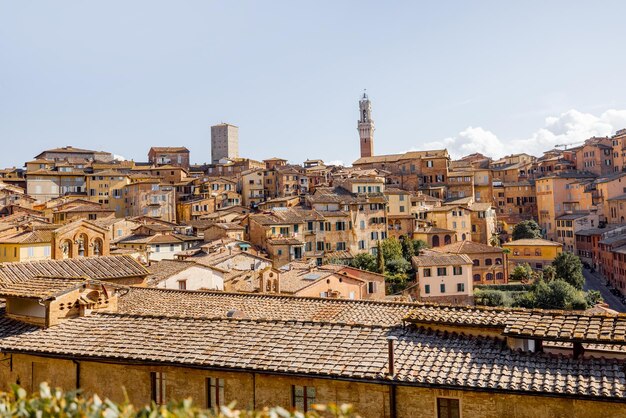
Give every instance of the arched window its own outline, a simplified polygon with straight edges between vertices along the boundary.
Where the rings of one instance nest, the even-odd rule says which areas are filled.
[[[434,247],[438,247],[440,245],[440,241],[439,236],[435,235],[432,238],[432,246]]]
[[[499,280],[503,280],[504,278],[504,274],[502,272],[498,272],[497,274],[496,272],[496,279]]]
[[[473,261],[473,265],[476,266],[480,266],[480,261],[478,259],[474,259]]]
[[[102,255],[103,247],[103,243],[101,239],[100,238],[96,238],[92,241],[91,245],[93,253],[93,255],[98,256]]]
[[[537,256],[541,256],[542,254],[542,252],[540,248],[536,248],[538,249],[535,249],[535,255]]]
[[[452,240],[451,242],[451,236],[449,235],[445,235],[444,238],[444,244],[446,245],[451,244]]]
[[[476,281],[480,281],[481,277],[480,274],[474,274],[473,276],[473,280]]]
[[[492,259],[488,258],[485,261],[485,265],[489,266],[492,265]]]
[[[513,251],[513,255],[518,256],[520,255],[520,253],[518,249],[516,247]]]
[[[493,274],[491,273],[487,273],[486,276],[486,280],[491,281],[489,280],[493,280]]]
[[[465,241],[466,239],[466,234],[463,233],[462,236],[462,241]]]
[[[496,258],[495,260],[495,264],[497,265],[501,265],[502,263],[502,259],[500,258]]]

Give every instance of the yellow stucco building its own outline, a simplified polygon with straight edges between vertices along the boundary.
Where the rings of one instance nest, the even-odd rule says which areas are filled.
[[[511,241],[503,244],[502,247],[511,251],[508,255],[510,271],[516,266],[521,264],[528,263],[534,269],[542,269],[546,266],[551,264],[554,259],[563,251],[563,247],[561,243],[542,239],[521,239],[519,240]]]

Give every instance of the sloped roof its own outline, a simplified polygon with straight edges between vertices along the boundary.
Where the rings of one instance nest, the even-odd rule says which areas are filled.
[[[502,253],[504,251],[500,248],[481,243],[472,241],[459,241],[457,242],[442,246],[433,248],[433,251],[449,253],[464,254],[498,253]]]
[[[417,255],[412,257],[412,261],[415,266],[440,266],[461,265],[472,264],[472,260],[465,254],[457,254],[441,253],[434,251],[426,250],[423,255]]]
[[[16,282],[37,277],[49,277],[72,278],[81,277],[99,280],[107,280],[131,277],[145,277],[150,273],[130,256],[100,256],[94,257],[79,258],[60,260],[43,260],[37,261],[4,263],[0,264],[0,281]]]

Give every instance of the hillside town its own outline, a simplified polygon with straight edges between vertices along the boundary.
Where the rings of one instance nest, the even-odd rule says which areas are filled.
[[[117,150],[92,150],[60,144],[0,172],[0,380],[36,391],[42,381],[69,390],[77,389],[140,405],[190,397],[209,409],[234,402],[252,408],[276,405],[307,412],[317,403],[350,403],[365,417],[596,416],[623,417],[626,394],[626,280],[626,128],[609,137],[591,137],[580,143],[562,144],[539,155],[517,154],[495,159],[476,153],[454,160],[447,149],[428,149],[384,155],[376,154],[373,103],[365,93],[358,101],[357,133],[352,139],[361,156],[349,166],[327,164],[311,155],[296,163],[272,154],[258,162],[239,149],[239,127],[225,122],[211,127],[207,155],[192,155],[184,145],[146,146],[146,161],[116,159]]]

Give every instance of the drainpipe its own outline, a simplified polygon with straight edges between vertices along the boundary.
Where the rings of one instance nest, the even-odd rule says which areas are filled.
[[[81,388],[80,383],[81,385],[80,378],[80,362],[76,360],[72,360],[76,367],[75,373],[76,373],[75,379],[76,381],[76,388],[77,390]]]
[[[394,343],[399,339],[395,336],[387,336],[388,346],[388,377],[393,380],[395,374]],[[392,380],[389,388],[389,402],[390,418],[396,418],[397,414],[396,407],[396,387]]]

